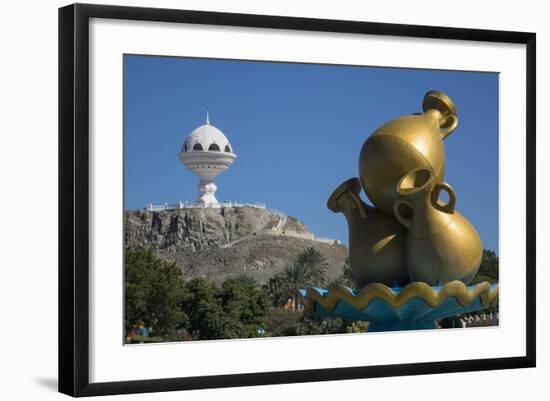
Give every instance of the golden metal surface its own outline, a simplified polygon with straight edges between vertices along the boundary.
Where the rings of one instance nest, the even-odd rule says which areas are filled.
[[[328,208],[336,213],[340,212],[344,214],[348,222],[350,253],[349,259],[355,281],[360,288],[370,283],[377,282],[390,285],[394,284],[403,285],[409,282],[405,258],[406,232],[399,222],[390,216],[385,215],[376,209],[364,203],[360,198],[361,184],[357,178],[352,178],[340,185],[332,194],[327,203]]]
[[[394,202],[394,215],[408,229],[407,240],[407,251],[406,260],[409,278],[413,281],[421,281],[432,285],[443,284],[455,280],[459,280],[467,284],[471,281],[477,272],[481,262],[483,247],[478,233],[465,217],[455,210],[456,200],[456,194],[450,185],[446,183],[437,183],[435,174],[432,170],[424,168],[417,168],[405,174],[397,183],[396,192],[402,197]],[[446,204],[437,200],[442,190],[447,191],[450,201]]]
[[[443,140],[456,129],[458,122],[455,106],[450,98],[442,92],[430,91],[425,96],[423,102],[424,114],[409,115],[400,117],[390,121],[379,128],[370,136],[362,146],[359,162],[360,179],[365,192],[376,208],[389,215],[393,214],[393,204],[399,197],[395,190],[398,180],[407,172],[420,167],[432,169],[435,173],[437,183],[444,180],[445,156]]]
[[[310,287],[306,290],[305,303],[305,309],[313,313],[316,303],[329,312],[334,310],[338,302],[342,301],[359,311],[364,310],[374,299],[381,299],[394,308],[398,308],[402,306],[412,298],[420,298],[430,306],[435,308],[451,297],[455,298],[461,306],[468,306],[475,298],[479,297],[484,308],[494,305],[498,300],[499,293],[498,286],[492,289],[488,282],[482,282],[469,289],[462,281],[451,281],[437,290],[423,282],[413,282],[404,287],[399,293],[395,293],[388,287],[379,283],[372,283],[366,286],[355,296],[348,288],[341,286],[329,287],[326,297]]]
[[[456,129],[458,122],[455,105],[447,95],[438,91],[429,91],[423,98],[423,113],[399,117],[378,128],[363,144],[360,154],[359,166],[360,180],[355,178],[347,181],[338,187],[329,198],[327,206],[334,212],[343,212],[347,220],[349,232],[350,264],[357,284],[360,288],[373,282],[403,285],[411,281],[425,282],[430,285],[443,284],[457,280],[467,284],[473,279],[480,266],[483,248],[479,235],[467,219],[456,210],[456,195],[452,187],[443,181],[445,169],[445,153],[443,140]],[[361,186],[375,207],[367,206],[360,197]],[[442,190],[449,194],[449,202],[439,200]],[[396,228],[399,221],[405,229]]]

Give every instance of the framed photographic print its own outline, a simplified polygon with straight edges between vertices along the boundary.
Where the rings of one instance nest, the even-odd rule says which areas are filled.
[[[529,367],[535,366],[535,34],[531,33],[161,9],[77,4],[59,9],[59,391],[74,396],[83,396]]]

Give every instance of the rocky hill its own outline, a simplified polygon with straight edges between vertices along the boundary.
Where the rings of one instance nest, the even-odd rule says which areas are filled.
[[[175,262],[181,268],[184,278],[204,277],[213,282],[220,283],[227,278],[245,273],[253,277],[260,283],[266,282],[270,277],[279,272],[293,260],[299,252],[309,246],[316,248],[325,256],[329,265],[327,276],[331,278],[340,275],[344,262],[348,255],[348,248],[338,242],[316,238],[298,219],[267,209],[252,207],[240,207],[236,208],[205,209],[195,208],[159,211],[125,211],[125,245],[134,248],[151,248],[162,258]]]

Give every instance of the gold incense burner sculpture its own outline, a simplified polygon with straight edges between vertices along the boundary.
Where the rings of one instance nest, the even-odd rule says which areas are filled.
[[[327,202],[329,209],[336,213],[340,212],[345,215],[349,227],[350,263],[354,279],[360,288],[372,282],[377,282],[389,285],[405,285],[409,280],[405,261],[406,249],[406,230],[397,220],[364,203],[360,198],[361,184],[357,178],[353,178],[346,181],[335,190]]]
[[[452,187],[445,182],[434,184],[435,175],[432,170],[420,168],[411,171],[403,176],[398,183],[396,188],[401,198],[395,201],[394,208],[395,217],[408,229],[406,258],[408,271],[410,280],[414,282],[419,281],[433,285],[458,280],[468,284],[476,274],[480,265],[483,248],[479,236],[474,228],[465,217],[455,210],[456,200],[456,194]],[[447,191],[450,200],[445,204],[439,200],[440,191]]]
[[[445,152],[443,140],[457,128],[458,120],[455,104],[443,92],[431,91],[425,95],[423,102],[424,114],[414,114],[394,119],[377,129],[363,144],[359,159],[359,179],[353,178],[340,185],[329,198],[327,205],[331,211],[344,213],[349,229],[350,262],[356,284],[361,288],[371,283],[402,286],[410,282],[424,282],[430,285],[441,285],[457,280],[467,285],[478,271],[481,261],[483,247],[478,234],[466,218],[455,210],[456,194],[450,185],[444,182],[445,164]],[[359,196],[361,186],[375,207],[366,205]],[[449,194],[449,201],[445,203],[438,199],[442,190]]]
[[[445,166],[445,153],[443,140],[455,130],[458,124],[458,120],[455,106],[450,98],[442,92],[430,91],[425,95],[423,103],[424,114],[413,114],[400,117],[390,121],[379,128],[366,140],[362,147],[359,162],[359,169],[360,179],[366,194],[375,206],[388,215],[393,214],[393,204],[400,197],[396,190],[396,184],[404,174],[416,168],[430,168],[434,171],[436,183],[444,180]]]

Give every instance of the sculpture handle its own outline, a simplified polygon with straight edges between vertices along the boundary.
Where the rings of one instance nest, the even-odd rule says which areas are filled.
[[[408,229],[410,229],[412,222],[412,218],[403,216],[401,212],[400,206],[404,205],[408,207],[412,212],[413,208],[413,205],[408,201],[404,199],[399,199],[394,202],[393,208],[394,214],[397,220],[404,226]]]
[[[433,90],[426,93],[423,100],[423,110],[425,113],[431,110],[436,110],[440,113],[439,122],[439,126],[441,130],[441,135],[443,139],[453,132],[456,128],[458,124],[457,112],[453,101],[444,93],[440,91]]]
[[[456,203],[456,194],[453,188],[446,182],[442,182],[435,185],[432,191],[431,196],[431,202],[434,207],[446,213],[453,214],[455,213]],[[442,205],[438,202],[440,194],[443,189],[449,194],[449,199],[448,204]]]
[[[456,115],[451,114],[446,116],[445,116],[443,120],[440,124],[441,134],[442,139],[444,139],[449,135],[457,128],[458,124],[458,119]]]

